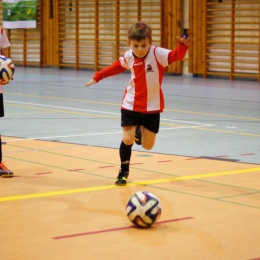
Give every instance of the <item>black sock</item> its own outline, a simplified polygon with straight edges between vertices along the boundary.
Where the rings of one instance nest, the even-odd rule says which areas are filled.
[[[129,167],[131,155],[132,148],[133,144],[131,145],[126,145],[122,140],[119,151],[121,163],[121,170],[124,171],[129,171]]]

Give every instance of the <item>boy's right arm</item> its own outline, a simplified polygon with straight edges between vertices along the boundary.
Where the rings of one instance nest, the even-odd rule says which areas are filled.
[[[8,47],[6,48],[2,48],[1,51],[1,55],[6,56],[4,57],[8,57]]]
[[[87,86],[89,86],[96,83],[105,78],[111,76],[116,75],[120,73],[125,71],[127,69],[123,67],[122,68],[120,61],[121,60],[117,60],[117,61],[108,67],[105,68],[100,71],[96,72],[94,76],[86,85]]]

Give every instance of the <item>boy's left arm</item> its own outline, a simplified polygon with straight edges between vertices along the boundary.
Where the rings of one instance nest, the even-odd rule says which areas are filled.
[[[169,65],[176,61],[181,60],[184,58],[189,47],[189,38],[187,38],[184,36],[183,38],[177,37],[178,45],[176,49],[171,51],[168,56],[168,63]]]

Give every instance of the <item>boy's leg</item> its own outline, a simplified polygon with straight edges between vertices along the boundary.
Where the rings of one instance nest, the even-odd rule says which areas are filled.
[[[156,137],[156,133],[153,132],[147,129],[143,126],[138,126],[136,127],[135,136],[135,143],[138,145],[142,145],[143,148],[147,150],[149,150],[153,148],[155,141]]]
[[[151,150],[153,147],[155,143],[156,137],[156,133],[153,132],[149,130],[142,126],[141,126],[142,146],[143,148],[147,150]]]
[[[137,127],[136,130],[136,134],[139,135],[139,138],[141,142],[143,148],[147,150],[151,150],[153,147],[155,143],[156,138],[156,134],[159,132],[160,118],[160,113],[156,113],[154,114],[143,114],[140,128],[140,130],[139,132]]]
[[[4,178],[8,178],[13,177],[13,172],[10,171],[2,162],[2,147],[1,134],[0,137],[0,176],[2,176]]]
[[[137,145],[141,145],[142,144],[141,135],[141,126],[137,126],[135,132],[135,142]]]
[[[129,173],[129,167],[131,155],[132,147],[132,145],[126,145],[122,140],[119,151],[121,163],[121,167],[119,171],[119,173],[115,182],[115,184],[120,186],[125,185],[126,185],[126,181],[128,177]]]
[[[2,148],[1,133],[0,136],[0,176],[5,177],[13,177],[13,172],[12,172],[8,169],[7,168],[2,162]],[[0,117],[4,117],[4,108],[3,93],[0,93]]]
[[[121,164],[121,168],[115,182],[116,185],[126,185],[126,181],[129,174],[129,166],[131,157],[132,147],[132,146],[134,142],[135,126],[125,126],[127,127],[123,127],[123,136],[119,151]]]
[[[2,146],[1,133],[0,136],[0,164],[2,161]]]

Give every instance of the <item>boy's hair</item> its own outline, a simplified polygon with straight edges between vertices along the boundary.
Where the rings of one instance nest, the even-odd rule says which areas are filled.
[[[128,40],[137,40],[139,43],[139,41],[147,38],[151,41],[152,39],[152,30],[149,25],[141,21],[134,24],[129,28],[128,33]]]

